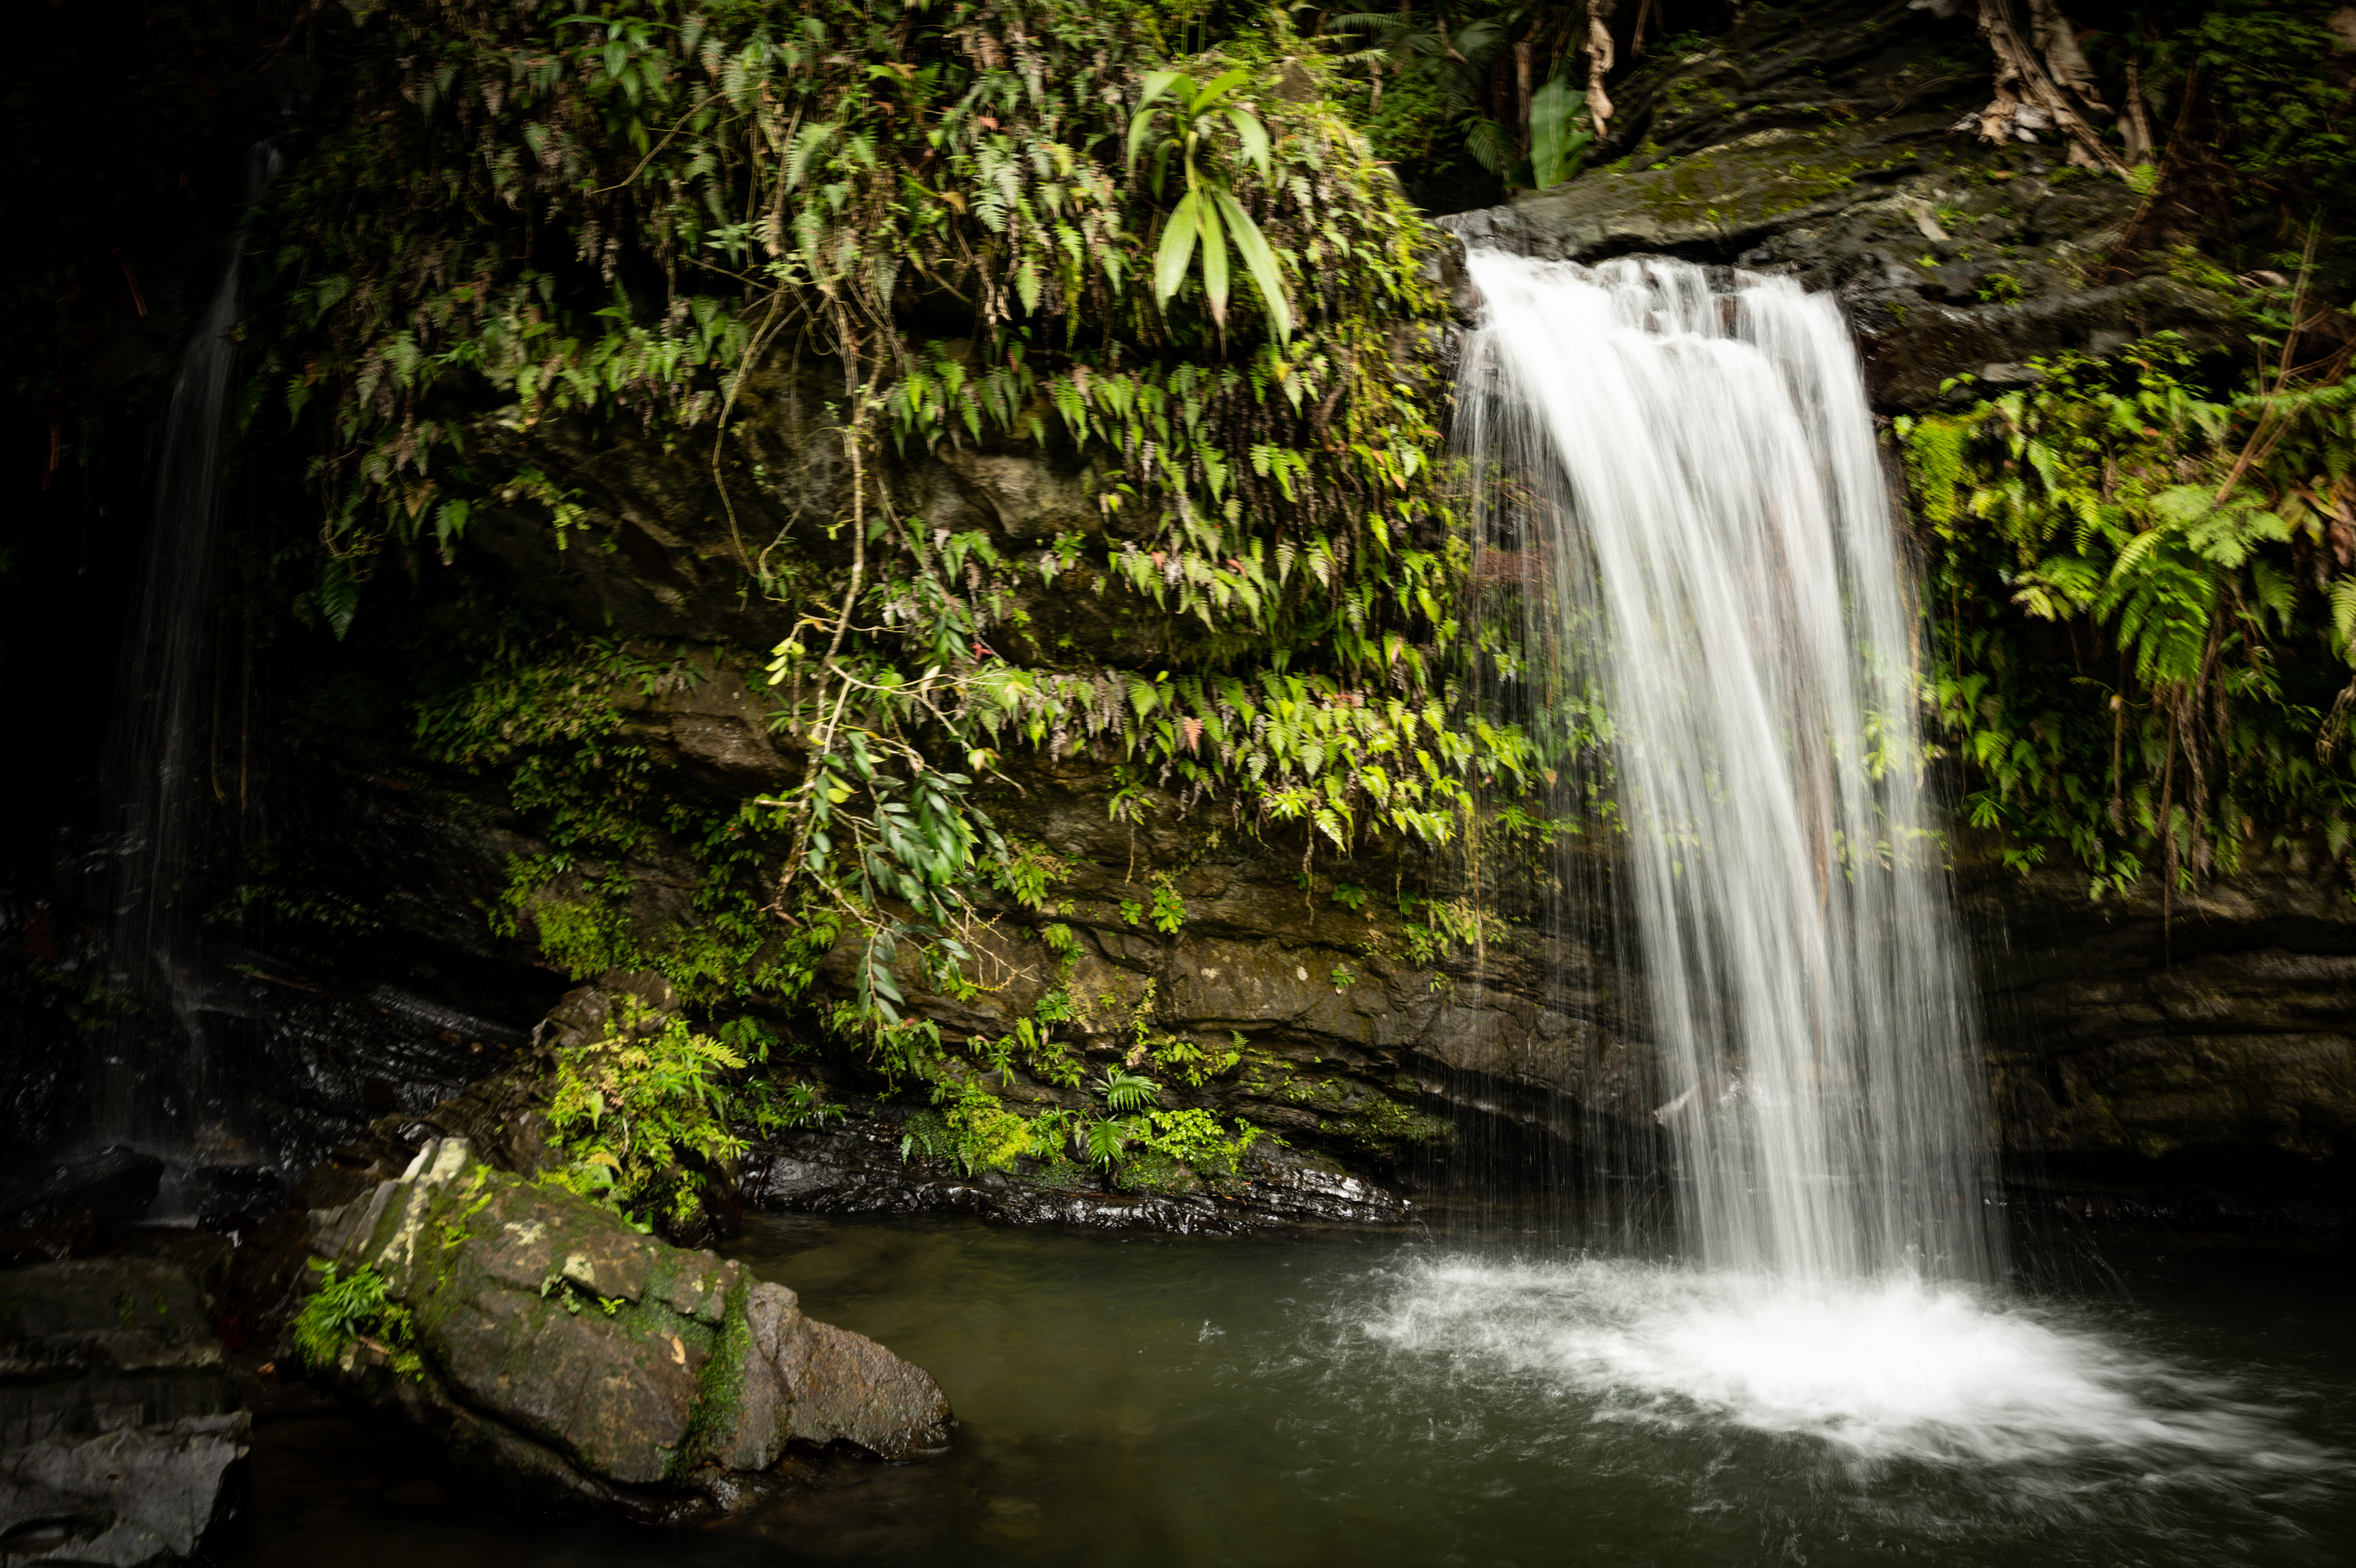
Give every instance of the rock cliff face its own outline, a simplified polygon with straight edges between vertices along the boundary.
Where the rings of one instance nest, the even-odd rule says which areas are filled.
[[[2016,1174],[2039,1187],[2094,1184],[2175,1190],[2195,1213],[2270,1212],[2284,1218],[2344,1209],[2356,1135],[2356,908],[2344,886],[2321,883],[2279,863],[2163,904],[2155,880],[2095,902],[2074,877],[1989,870],[1965,880],[1965,911],[1983,940],[1979,955],[1997,1098]]]
[[[1134,829],[1106,816],[1104,769],[1082,760],[1025,772],[1031,794],[998,805],[1001,818],[1063,854],[1076,954],[1065,961],[1023,931],[1012,907],[980,948],[993,987],[964,1000],[916,992],[912,1005],[949,1030],[1002,1033],[1050,983],[1103,1000],[1075,1029],[1088,1054],[1117,1061],[1141,1006],[1157,1030],[1221,1051],[1240,1046],[1241,1066],[1179,1101],[1248,1117],[1293,1146],[1252,1171],[1254,1193],[1076,1194],[973,1178],[902,1153],[903,1118],[848,1061],[821,1067],[856,1115],[849,1127],[790,1136],[748,1161],[746,1201],[837,1212],[960,1210],[1008,1219],[1199,1230],[1293,1221],[1392,1219],[1406,1212],[1381,1189],[1482,1173],[1485,1151],[1549,1147],[1573,1164],[1604,1148],[1640,1166],[1658,1153],[1640,972],[1610,941],[1610,904],[1583,909],[1572,931],[1509,923],[1482,953],[1464,947],[1416,963],[1403,923],[1376,898],[1355,910],[1333,897],[1345,885],[1379,888],[1431,867],[1371,856],[1320,866],[1304,891],[1293,854],[1245,839],[1206,852],[1173,811]],[[2286,863],[2257,868],[2163,907],[2157,878],[2096,901],[2065,870],[2019,874],[1966,838],[1956,887],[1977,963],[1984,1024],[2010,1171],[2029,1185],[2204,1192],[2210,1209],[2344,1208],[2350,1140],[2356,1133],[2356,901]],[[1189,859],[1173,880],[1188,917],[1174,935],[1140,927],[1119,906],[1145,895],[1143,867]],[[1016,1081],[1010,1104],[1078,1104],[1073,1092]]]
[[[2139,336],[2171,328],[2201,346],[2229,339],[2233,308],[2213,280],[2185,282],[2155,258],[2123,267],[2111,259],[2119,238],[2144,215],[2142,199],[2116,179],[2066,166],[2062,146],[2022,143],[1994,150],[1951,128],[1989,98],[1984,48],[1965,18],[1944,20],[1903,3],[1848,3],[1758,9],[1708,49],[1648,70],[1624,94],[1607,155],[1623,155],[1568,185],[1441,221],[1466,243],[1550,259],[1592,261],[1640,252],[1794,273],[1809,288],[1837,293],[1852,316],[1875,405],[1888,412],[1920,409],[1936,400],[1947,378],[1970,375],[1995,388],[2030,379],[2023,360],[2072,349],[2101,355]]]

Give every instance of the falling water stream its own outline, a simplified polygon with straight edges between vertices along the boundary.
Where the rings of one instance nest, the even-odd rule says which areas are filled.
[[[1987,1278],[1986,1110],[1953,919],[1920,788],[1906,583],[1856,357],[1833,303],[1784,279],[1737,275],[1726,284],[1688,262],[1632,258],[1590,270],[1483,251],[1470,261],[1487,315],[1468,346],[1460,393],[1468,446],[1487,498],[1482,542],[1520,555],[1526,639],[1545,701],[1598,684],[1612,740],[1608,789],[1621,810],[1633,935],[1662,1058],[1662,1120],[1676,1147],[1682,1226],[1705,1264],[1816,1284],[1904,1273],[1931,1280]]]
[[[198,948],[198,921],[189,888],[208,795],[213,791],[205,695],[217,613],[215,584],[221,470],[241,305],[244,228],[241,223],[227,248],[220,278],[182,354],[156,460],[154,510],[102,758],[102,782],[112,816],[109,944],[118,981],[131,996],[157,1003],[177,1023],[177,1035],[161,1063],[146,1020],[129,1017],[110,1031],[91,1082],[93,1125],[101,1141],[179,1147],[192,1136],[204,1078],[204,981]],[[281,155],[264,140],[247,155],[249,205],[276,172]]]

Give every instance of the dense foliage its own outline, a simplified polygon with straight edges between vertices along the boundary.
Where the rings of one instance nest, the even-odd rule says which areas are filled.
[[[2084,42],[2089,59],[2111,83],[2115,101],[2138,92],[2163,144],[2159,160],[2200,207],[2183,216],[2208,245],[2230,251],[2241,237],[2217,221],[2226,205],[2274,213],[2297,228],[2318,214],[2345,213],[2356,192],[2356,22],[2338,0],[2142,0],[2081,11],[2094,27]],[[2284,249],[2280,229],[2258,240]]]
[[[1976,826],[2006,828],[2031,861],[2065,844],[2104,885],[2125,886],[2156,855],[2169,880],[2238,868],[2250,849],[2321,848],[2343,863],[2356,846],[2356,785],[2346,759],[2356,647],[2356,396],[2337,378],[2294,385],[2286,378],[2213,401],[2182,379],[2192,357],[2175,342],[2158,339],[2104,361],[2066,358],[2039,388],[1902,423],[1912,478],[1942,549],[1928,588],[1947,661],[1934,678],[1940,716],[1960,740],[1970,784],[1965,806]],[[2019,624],[2022,614],[2063,634],[2034,646]]]
[[[767,1062],[775,1039],[752,1021],[740,1019],[713,1036],[697,1032],[681,1018],[652,1015],[636,997],[626,996],[604,1037],[559,1050],[548,1113],[555,1148],[564,1158],[544,1179],[611,1205],[641,1228],[659,1225],[673,1235],[695,1234],[707,1219],[715,1181],[731,1185],[748,1138],[841,1115],[840,1107],[823,1104],[813,1087],[747,1075],[747,1068]]]
[[[343,1273],[341,1264],[312,1259],[308,1265],[319,1276],[288,1324],[287,1334],[299,1359],[312,1370],[327,1370],[355,1346],[365,1346],[384,1354],[397,1375],[421,1376],[423,1363],[414,1347],[413,1323],[409,1308],[389,1298],[385,1282],[372,1266]]]
[[[770,649],[675,650],[475,630],[472,672],[419,702],[426,753],[498,781],[551,847],[518,860],[502,919],[576,975],[659,966],[695,1004],[798,995],[830,949],[857,955],[837,1026],[936,1085],[947,1127],[973,1121],[976,1088],[937,1032],[904,1015],[907,987],[958,992],[975,890],[1023,881],[1023,859],[972,799],[1011,749],[1104,747],[1130,758],[1130,810],[1150,784],[1339,848],[1376,831],[1444,844],[1485,782],[1516,787],[1533,765],[1521,737],[1466,713],[1445,659],[1464,557],[1440,485],[1440,316],[1417,215],[1330,94],[1330,67],[1280,19],[1215,28],[1183,8],[992,0],[908,5],[836,0],[791,13],[739,0],[626,0],[594,17],[521,0],[398,0],[359,7],[341,110],[276,190],[266,291],[281,303],[251,406],[262,430],[287,417],[311,464],[327,564],[301,609],[343,636],[392,575],[430,574],[488,523],[543,529],[557,549],[608,549],[616,519],[559,480],[569,454],[626,443],[702,509],[745,592],[788,611],[791,634]],[[775,793],[719,806],[669,791],[619,712],[627,697],[719,675],[752,677],[791,771]],[[932,453],[1011,449],[1058,454],[1081,471],[1095,518],[1036,544],[929,526],[904,481]],[[1079,653],[1015,665],[991,646],[1021,625],[1025,582],[1097,595],[1187,631],[1161,667],[1108,667]],[[843,484],[819,514],[764,458],[760,421],[815,375]],[[702,870],[693,911],[651,925],[632,901],[633,855],[684,849]],[[1151,1109],[1095,1137],[1160,1152],[1187,1139],[1212,1164],[1251,1139]]]
[[[2346,869],[2356,832],[2356,781],[2348,747],[2356,584],[2351,578],[2356,435],[2349,412],[2345,245],[2335,203],[2356,184],[2356,42],[2343,10],[2324,1],[2163,0],[2154,5],[2088,7],[2084,48],[2101,94],[2125,111],[2138,94],[2160,144],[2138,178],[2147,199],[2107,264],[2115,270],[2161,262],[2180,280],[2244,304],[2236,330],[2247,355],[2197,354],[2173,337],[2142,341],[2101,360],[2064,355],[2037,385],[1899,423],[1918,507],[1936,542],[1924,608],[1936,633],[1932,700],[1957,753],[1968,819],[2001,834],[2020,866],[2070,857],[2100,895],[2155,871],[2171,894],[2265,852]]]
[[[937,1099],[910,1147],[962,1166],[1234,1168],[1254,1129],[1203,1125],[1081,1061],[1073,1037],[1120,1035],[1126,1073],[1175,1099],[1193,1073],[1252,1071],[1058,987],[1002,1038],[945,1041],[905,1006],[912,987],[958,994],[980,889],[1065,953],[1048,857],[976,808],[976,793],[1026,752],[1116,761],[1115,814],[1171,795],[1209,822],[1322,855],[1380,838],[1470,855],[1474,888],[1399,890],[1411,957],[1484,942],[1482,847],[1550,842],[1570,828],[1528,813],[1610,809],[1539,788],[1609,723],[1588,710],[1518,728],[1462,681],[1464,649],[1497,634],[1464,610],[1467,553],[1446,484],[1444,310],[1408,196],[1446,208],[1571,176],[1610,112],[1588,90],[1698,48],[1743,9],[1713,1],[1271,13],[1211,0],[823,0],[798,8],[744,0],[354,0],[342,6],[259,7],[235,58],[301,80],[306,123],[254,229],[249,454],[308,465],[299,539],[246,521],[248,602],[361,642],[453,582],[465,614],[409,624],[364,656],[401,670],[419,755],[510,805],[535,841],[491,917],[574,976],[659,967],[699,1016],[804,998],[836,952],[834,1024]],[[2100,93],[2142,105],[2159,144],[2135,230],[2088,282],[2191,246],[2262,282],[2257,369],[2155,343],[1912,422],[1902,438],[1936,554],[1925,607],[1940,664],[1932,684],[1976,823],[2003,831],[2021,863],[2075,857],[2099,889],[2154,869],[2178,885],[2271,846],[2348,853],[2349,437],[2326,302],[2346,293],[2335,215],[2356,187],[2348,54],[2329,0],[2084,0],[2068,7]],[[581,477],[583,453],[624,453],[707,529],[697,541],[788,635],[756,646],[653,645],[494,605],[471,572],[494,526],[584,555],[616,548],[617,519]],[[44,335],[14,371],[20,404],[42,404],[40,481],[94,453],[61,368],[91,308],[142,312],[147,254],[116,231],[172,177],[154,170],[134,194],[65,213],[73,262],[11,272],[12,297]],[[743,677],[763,706],[786,763],[771,792],[746,799],[691,787],[633,725],[644,704]],[[934,527],[908,475],[935,457],[1014,452],[1077,475],[1091,517],[1036,540]],[[1159,656],[1054,646],[1008,659],[1042,591],[1133,611],[1167,630]],[[698,1105],[741,1078],[691,1030],[595,1092],[612,1105],[677,1071]],[[169,5],[214,54],[137,88],[176,107],[203,100],[223,33]],[[1186,917],[1164,868],[1144,868],[1133,928],[1171,936]],[[1084,1103],[1043,1118],[997,1098],[1016,1072]],[[820,407],[786,473],[774,423],[797,398]],[[641,895],[651,860],[693,869],[671,905]],[[656,1213],[668,1157],[642,1163],[627,1202]],[[18,88],[12,112],[28,126],[54,114],[54,89]],[[609,1145],[601,1114],[567,1124],[584,1156]],[[160,357],[123,383],[160,395]]]

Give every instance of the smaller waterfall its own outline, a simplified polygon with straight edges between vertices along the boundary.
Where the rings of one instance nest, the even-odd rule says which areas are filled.
[[[102,1141],[183,1142],[204,1075],[195,911],[187,896],[211,779],[209,677],[216,608],[216,559],[222,458],[241,303],[241,264],[246,229],[241,222],[229,246],[221,277],[181,357],[156,462],[154,507],[136,603],[127,625],[102,772],[114,847],[110,897],[110,944],[117,981],[133,996],[162,1002],[179,1021],[187,1059],[176,1066],[145,1060],[155,1044],[133,1024],[116,1028],[91,1078],[92,1118]],[[264,140],[247,155],[248,207],[279,169],[279,154]]]
[[[1612,736],[1610,784],[1625,828],[1626,893],[1663,1071],[1658,1115],[1675,1144],[1681,1214],[1706,1263],[1803,1280],[1854,1279],[1894,1270],[1969,1280],[1988,1273],[1985,1094],[1944,880],[1920,789],[1908,590],[1857,360],[1834,304],[1785,280],[1735,273],[1728,283],[1682,261],[1624,259],[1590,269],[1476,251],[1470,269],[1487,303],[1460,382],[1467,443],[1479,477],[1484,545],[1518,555],[1483,575],[1520,582],[1536,711],[1601,690]]]

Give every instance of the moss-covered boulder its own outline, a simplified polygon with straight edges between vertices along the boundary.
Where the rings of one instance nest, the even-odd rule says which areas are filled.
[[[803,1317],[792,1291],[754,1279],[739,1264],[639,1235],[611,1211],[572,1194],[490,1168],[459,1138],[430,1142],[405,1174],[344,1207],[313,1215],[318,1295],[375,1303],[371,1310],[298,1313],[294,1338],[320,1372],[351,1396],[400,1414],[444,1445],[466,1469],[507,1491],[539,1501],[599,1501],[640,1517],[679,1518],[740,1497],[742,1474],[769,1470],[791,1448],[841,1447],[894,1461],[942,1450],[953,1418],[931,1377],[864,1338]]]

